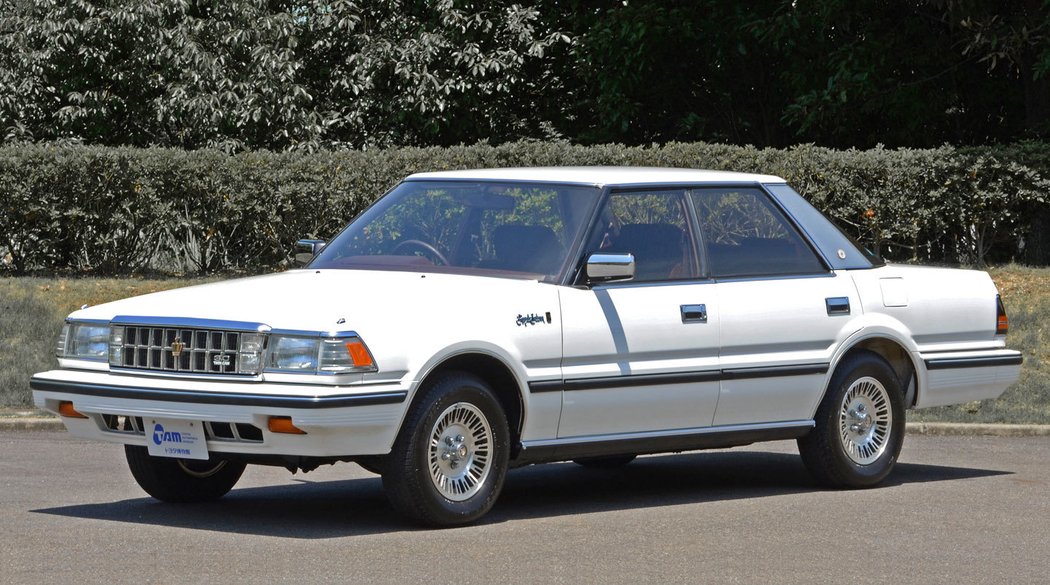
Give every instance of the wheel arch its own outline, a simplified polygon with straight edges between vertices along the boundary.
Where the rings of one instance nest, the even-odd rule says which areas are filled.
[[[915,360],[914,353],[908,350],[905,343],[891,335],[884,333],[871,333],[855,339],[838,353],[832,363],[825,383],[825,387],[820,397],[821,402],[827,393],[832,379],[837,368],[849,357],[858,352],[865,351],[873,353],[887,362],[896,374],[900,383],[900,387],[904,393],[903,400],[906,409],[913,407],[917,400],[919,388],[918,364]]]
[[[524,388],[519,378],[503,358],[491,352],[476,349],[459,351],[445,356],[433,363],[420,378],[416,385],[399,426],[404,426],[404,421],[407,416],[423,397],[423,390],[432,381],[443,374],[451,372],[461,372],[476,376],[485,382],[496,396],[506,416],[510,433],[511,457],[515,455],[525,423],[526,408]]]

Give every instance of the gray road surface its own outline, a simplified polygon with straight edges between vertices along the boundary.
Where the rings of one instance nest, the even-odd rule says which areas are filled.
[[[348,463],[294,476],[282,469],[250,467],[238,487],[218,504],[165,505],[143,496],[126,469],[121,447],[76,440],[63,433],[0,433],[0,583],[397,583],[482,583],[782,583],[891,584],[1050,583],[1050,442],[1049,438],[908,437],[899,468],[884,487],[863,491],[839,492],[814,489],[791,442],[768,443],[740,449],[642,458],[622,470],[587,470],[567,463],[512,470],[497,508],[479,525],[451,530],[420,530],[397,519],[383,497],[379,479]]]

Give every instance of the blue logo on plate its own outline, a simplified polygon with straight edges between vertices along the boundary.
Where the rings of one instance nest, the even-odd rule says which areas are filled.
[[[153,433],[153,441],[156,445],[160,445],[164,442],[177,443],[182,443],[182,437],[180,432],[169,432],[165,431],[162,425],[158,423],[155,425]]]

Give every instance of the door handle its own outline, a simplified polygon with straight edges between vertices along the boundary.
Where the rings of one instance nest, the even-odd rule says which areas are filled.
[[[826,306],[828,316],[843,315],[850,315],[851,312],[849,298],[847,297],[830,297],[826,299]]]
[[[690,304],[680,306],[682,321],[684,323],[706,323],[708,320],[708,314],[705,304]]]

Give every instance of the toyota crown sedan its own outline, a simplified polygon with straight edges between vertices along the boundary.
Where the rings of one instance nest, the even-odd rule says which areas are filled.
[[[493,508],[511,466],[570,460],[590,468],[628,465],[637,455],[734,446],[795,438],[805,466],[820,485],[847,488],[876,486],[892,471],[903,443],[905,410],[996,398],[1020,375],[1021,354],[1004,348],[1008,317],[986,272],[886,264],[843,233],[778,176],[680,169],[592,167],[503,169],[422,173],[405,178],[328,242],[302,239],[298,270],[151,294],[78,310],[68,316],[57,349],[59,368],[32,376],[35,405],[58,415],[75,436],[124,444],[130,471],[144,491],[165,502],[195,502],[220,498],[233,487],[248,464],[277,465],[294,472],[350,461],[379,474],[393,507],[416,522],[447,526],[472,522]]]

